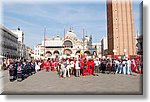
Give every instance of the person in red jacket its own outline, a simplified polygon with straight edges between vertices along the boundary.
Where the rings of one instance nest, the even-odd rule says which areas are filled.
[[[50,66],[50,64],[49,59],[48,59],[45,64],[46,70],[46,72],[49,72]]]
[[[92,75],[94,75],[94,69],[95,63],[94,65],[94,61],[93,58],[91,62],[92,68]]]
[[[92,59],[89,59],[87,65],[88,63],[88,75],[92,75],[92,68],[93,70],[92,63]]]
[[[86,57],[82,62],[81,67],[82,65],[82,70],[83,76],[86,76],[87,70],[87,62]]]
[[[54,69],[55,66],[55,62],[54,59],[52,59],[51,64],[51,71],[55,71],[55,67]]]

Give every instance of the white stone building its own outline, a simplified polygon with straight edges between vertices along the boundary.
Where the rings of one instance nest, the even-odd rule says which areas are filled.
[[[0,51],[0,55],[4,56],[8,58],[17,58],[18,56],[17,50],[18,46],[18,40],[17,42],[18,37],[19,36],[17,36],[7,28],[1,25],[0,26],[0,48],[1,46]]]
[[[11,32],[12,32],[18,36],[18,53],[19,57],[21,57],[25,58],[26,54],[25,56],[26,51],[25,53],[26,49],[25,51],[26,47],[25,49],[24,38],[24,32],[19,28],[15,30],[11,30]]]
[[[60,37],[59,35],[56,35],[56,37],[49,38],[47,37],[46,36],[45,41],[44,43],[44,39],[41,44],[36,45],[34,48],[35,59],[45,55],[47,57],[61,55],[59,56],[64,55],[68,55],[75,54],[73,55],[80,53],[84,54],[85,53],[92,54],[90,50],[92,46],[92,37],[89,37],[87,33],[85,35],[84,39],[79,39],[75,33],[73,29],[74,28],[70,28],[70,32],[69,30],[65,35],[64,33],[64,37]],[[45,48],[44,50],[44,46],[45,44]]]

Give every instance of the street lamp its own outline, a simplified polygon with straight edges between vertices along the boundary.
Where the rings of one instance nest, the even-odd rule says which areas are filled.
[[[115,49],[113,50],[114,56],[112,57],[115,57],[117,51]]]
[[[126,49],[124,49],[124,54],[126,51]]]
[[[115,56],[117,51],[115,49],[114,48],[113,52]]]
[[[126,56],[126,54],[125,56],[126,50],[125,48],[124,51],[124,60]]]

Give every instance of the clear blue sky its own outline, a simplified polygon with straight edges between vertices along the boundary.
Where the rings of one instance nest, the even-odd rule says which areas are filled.
[[[51,2],[35,3],[30,3],[10,2],[4,2],[2,6],[3,6],[3,24],[10,29],[16,29],[18,26],[24,31],[25,35],[25,44],[30,47],[32,47],[41,42],[43,38],[44,28],[45,27],[47,28],[46,35],[50,37],[55,36],[55,34],[59,34],[59,35],[63,36],[64,32],[64,28],[65,26],[68,31],[70,27],[71,24],[74,28],[75,32],[80,39],[82,38],[82,31],[83,27],[88,33],[88,34],[92,34],[93,39],[93,43],[98,42],[103,38],[101,37],[106,36],[107,31],[106,28],[106,3],[105,1],[103,2],[78,2],[70,3],[72,2],[66,3],[68,2],[58,3]],[[139,3],[142,1],[140,0],[137,1],[133,3],[134,17],[135,27],[135,31],[136,33],[138,29],[139,31]]]

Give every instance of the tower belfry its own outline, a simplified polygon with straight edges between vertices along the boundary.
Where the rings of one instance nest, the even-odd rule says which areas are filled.
[[[134,31],[134,19],[132,5],[132,0],[107,0],[107,30],[108,48],[108,54],[113,55],[122,55],[126,54],[131,55],[136,55],[136,51],[135,40],[136,42]],[[112,52],[115,50],[116,50],[116,52]]]

